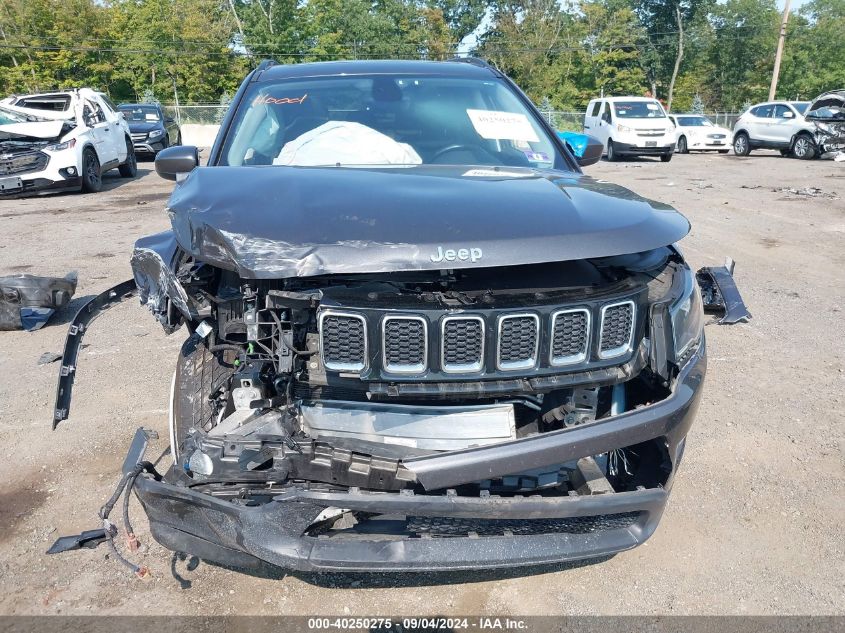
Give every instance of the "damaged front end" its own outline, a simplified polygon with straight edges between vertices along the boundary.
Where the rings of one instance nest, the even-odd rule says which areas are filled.
[[[388,174],[364,170],[312,170],[274,188],[270,180],[290,178],[289,170],[213,170],[220,190],[202,186],[202,167],[178,184],[168,207],[174,230],[139,240],[131,260],[135,279],[107,292],[73,324],[63,364],[54,423],[67,417],[78,342],[95,312],[135,291],[169,334],[184,324],[188,331],[173,377],[169,434],[173,464],[163,476],[143,467],[145,436],[137,437],[123,468],[147,514],[154,537],[166,547],[247,569],[266,563],[302,570],[442,570],[529,565],[602,556],[634,547],[652,535],[662,514],[701,393],[706,363],[702,302],[695,275],[672,245],[687,233],[689,223],[673,210],[588,178],[523,176],[498,180],[496,190],[443,172]],[[462,207],[469,247],[429,239],[450,218],[448,209],[411,212],[421,223],[410,230],[394,217],[401,191],[438,177]],[[247,199],[228,200],[231,176],[265,179],[255,191],[285,190],[315,206],[309,214],[274,217]],[[400,184],[370,187],[369,216],[344,225],[350,211],[320,199],[351,179]],[[493,197],[506,209],[527,192],[538,202],[534,216],[503,213],[490,224],[469,221],[489,216]],[[354,235],[379,227],[385,240],[368,243]],[[417,245],[397,238],[402,230],[421,239]],[[580,213],[579,206],[604,209],[603,214]],[[334,209],[335,217],[315,216],[319,209]],[[303,232],[323,231],[307,240]]]
[[[169,548],[247,569],[265,563],[303,570],[427,570],[517,566],[601,556],[634,547],[652,535],[661,515],[699,398],[706,365],[700,299],[694,276],[675,250],[668,246],[637,254],[524,266],[395,274],[336,274],[313,277],[257,280],[196,261],[163,235],[139,242],[132,261],[141,296],[168,332],[185,323],[191,332],[179,355],[173,389],[170,436],[174,464],[161,480],[142,474],[134,484],[156,539]],[[142,463],[144,442],[135,442],[126,464]]]
[[[840,156],[845,158],[845,90],[838,90],[822,94],[810,104],[805,115],[805,119],[814,125],[814,140],[820,157],[832,157],[840,160]]]

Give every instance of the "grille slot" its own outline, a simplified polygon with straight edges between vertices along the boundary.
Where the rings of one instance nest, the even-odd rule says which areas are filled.
[[[412,533],[444,537],[463,537],[471,533],[481,536],[500,536],[507,533],[515,535],[536,535],[562,533],[577,534],[586,534],[628,528],[640,518],[640,512],[625,512],[627,513],[561,518],[533,519],[493,519],[446,517],[420,517],[412,516],[407,519],[406,530]]]
[[[409,317],[386,317],[383,322],[382,331],[382,342],[384,365],[385,369],[391,372],[406,373],[419,373],[425,370],[427,365],[427,331],[426,322],[422,317],[411,316]]]
[[[320,313],[320,326],[322,357],[326,369],[340,371],[358,372],[366,368],[367,348],[366,322],[363,316],[353,314],[330,311]]]
[[[564,310],[556,312],[552,315],[552,339],[550,359],[550,364],[556,366],[578,363],[586,359],[588,349],[590,326],[590,312],[584,308],[575,310]]]
[[[498,369],[505,370],[525,369],[534,367],[537,361],[539,322],[538,315],[527,313],[504,316],[499,318],[498,335],[497,363]]]
[[[442,322],[441,339],[441,366],[444,371],[454,373],[478,372],[483,368],[484,348],[484,320],[478,316],[463,316],[459,317],[445,317]]]
[[[633,329],[635,307],[633,301],[626,301],[603,306],[601,314],[601,334],[599,350],[599,356],[604,359],[621,355],[630,351]]]

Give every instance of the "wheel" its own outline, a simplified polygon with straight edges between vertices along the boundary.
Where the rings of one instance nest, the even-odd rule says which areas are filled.
[[[609,139],[607,147],[607,160],[611,162],[618,161],[620,157],[616,149],[615,150],[615,145],[612,139]]]
[[[792,151],[793,156],[802,160],[810,160],[816,157],[816,147],[815,143],[810,135],[806,133],[801,133],[796,138],[793,144]]]
[[[99,192],[102,187],[101,169],[99,161],[95,151],[91,148],[86,148],[83,153],[82,168],[82,192],[87,193],[92,193]]]
[[[181,131],[180,130],[177,134],[177,138],[175,144],[173,144],[179,146],[183,144],[182,143]]]
[[[124,163],[120,165],[118,169],[121,177],[126,178],[134,178],[137,173],[137,159],[135,154],[133,145],[129,139],[126,139],[127,157]]]
[[[660,155],[660,160],[665,163],[671,161],[673,154],[674,153],[666,153]]]
[[[174,463],[178,464],[184,441],[192,431],[207,433],[216,425],[219,411],[216,402],[215,394],[228,391],[230,378],[234,372],[234,352],[211,353],[205,345],[190,338],[182,346],[177,363],[172,392],[171,441]]]
[[[735,155],[740,156],[748,156],[751,150],[748,134],[742,132],[737,134],[734,140],[733,147]]]
[[[689,153],[686,136],[682,136],[678,139],[677,146],[677,152],[681,154],[685,154]]]

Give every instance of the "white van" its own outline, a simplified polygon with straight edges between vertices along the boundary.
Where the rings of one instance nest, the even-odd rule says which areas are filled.
[[[647,155],[659,155],[663,163],[671,160],[675,146],[675,129],[662,106],[656,99],[645,97],[609,97],[591,100],[587,108],[584,123],[584,133],[595,138],[604,144],[608,161],[618,160],[621,156]]]

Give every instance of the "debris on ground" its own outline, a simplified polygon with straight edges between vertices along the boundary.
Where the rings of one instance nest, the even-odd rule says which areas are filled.
[[[723,315],[716,322],[720,324],[732,324],[740,322],[748,322],[752,317],[745,304],[733,279],[735,263],[731,258],[726,258],[724,267],[702,267],[695,273],[702,295],[703,305],[705,312]]]
[[[839,197],[835,192],[826,192],[817,187],[806,187],[802,188],[788,187],[774,188],[772,191],[776,193],[784,193],[795,196],[814,197],[824,198],[838,201]]]
[[[51,277],[41,277],[29,274],[19,274],[0,278],[0,330],[11,330],[20,329],[31,331],[41,328],[57,310],[68,304],[76,289],[77,283],[77,274],[73,271],[63,278]]]

